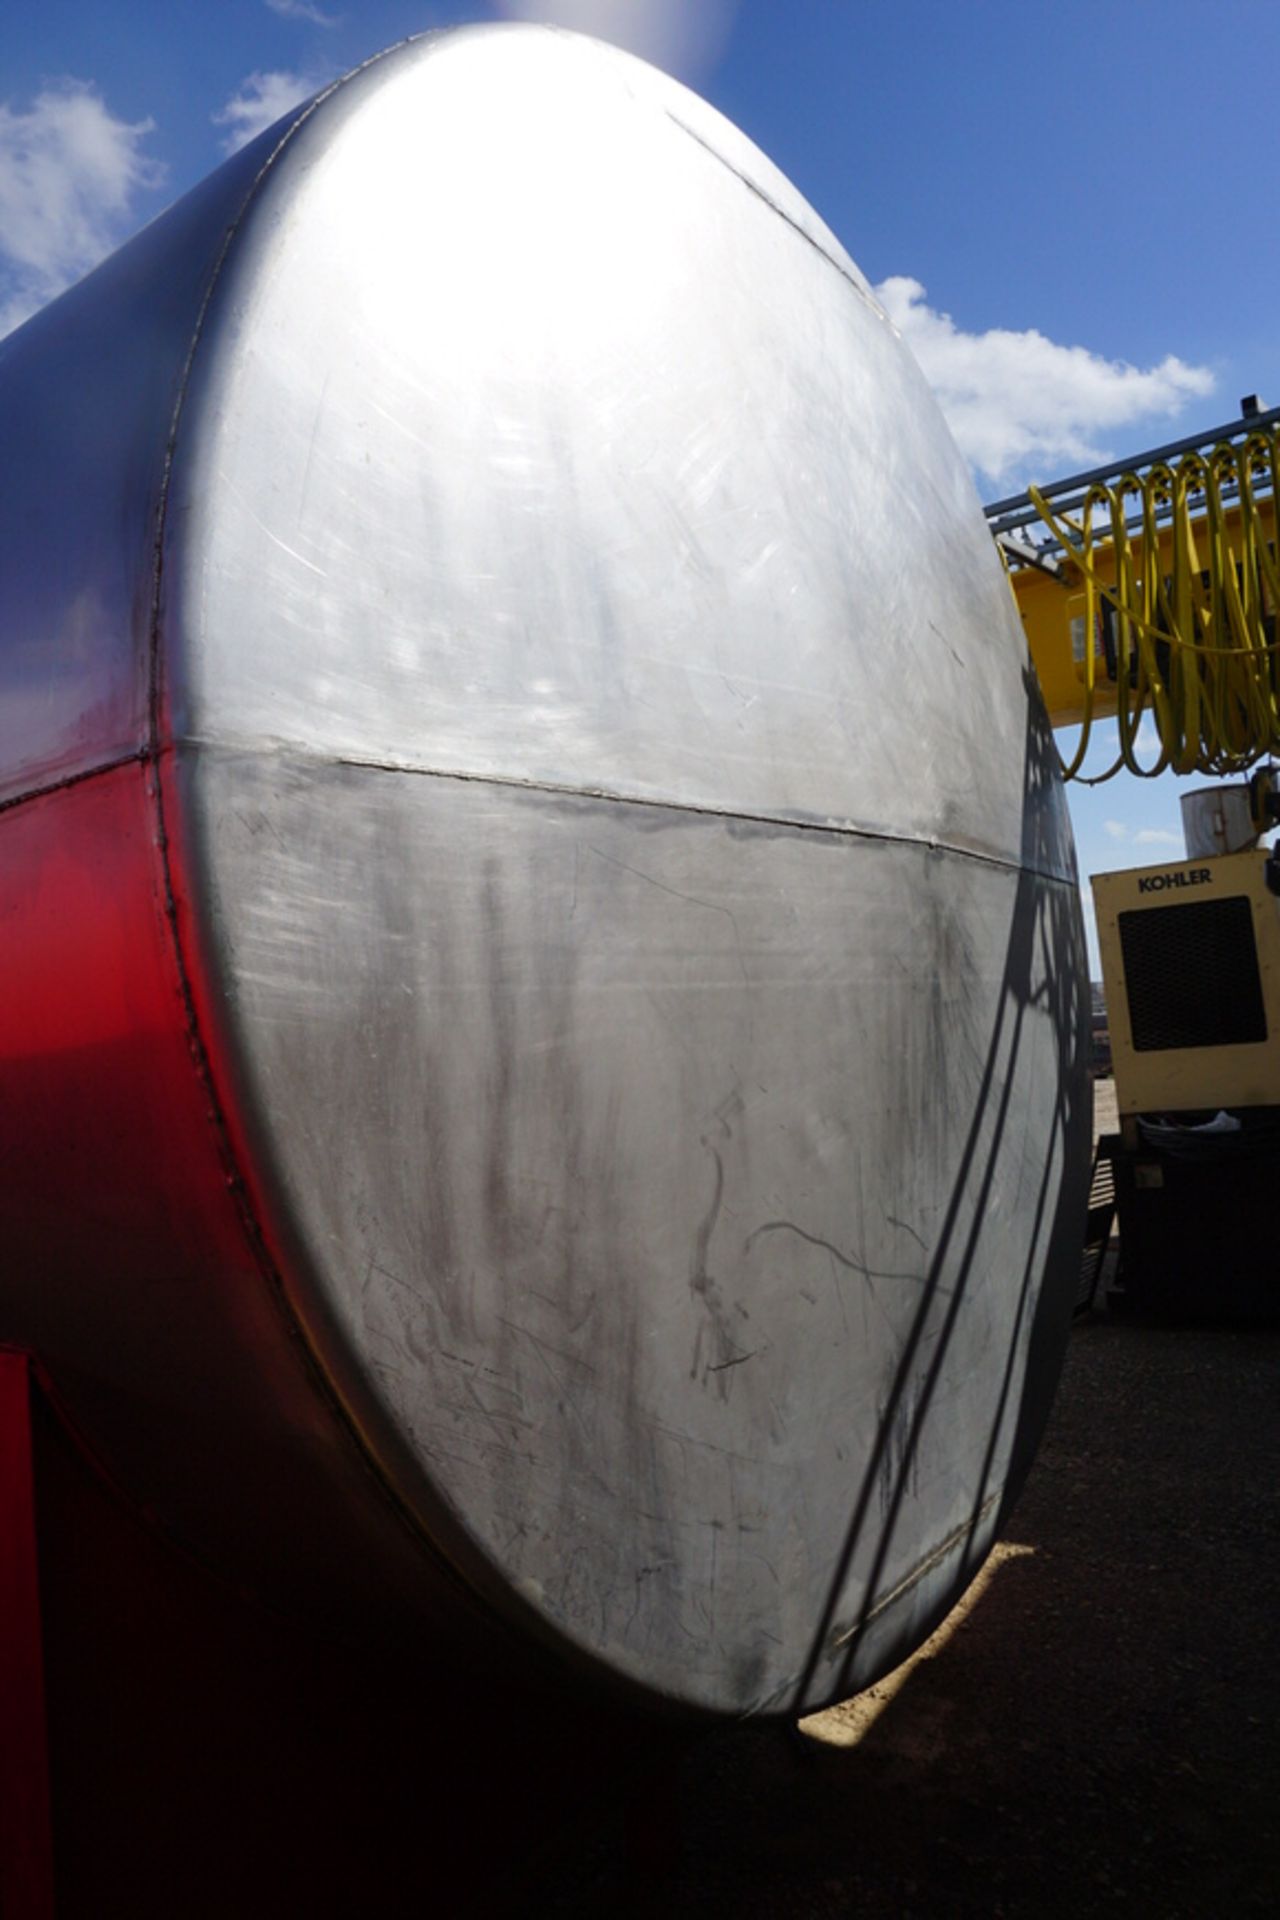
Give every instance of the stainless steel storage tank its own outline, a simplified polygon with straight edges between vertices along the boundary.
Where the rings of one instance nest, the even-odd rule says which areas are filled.
[[[2,1336],[39,1352],[69,1414],[111,1474],[171,1532],[259,1593],[334,1620],[484,1637],[500,1622],[586,1674],[689,1709],[790,1711],[864,1684],[912,1647],[969,1578],[1025,1468],[1057,1377],[1077,1269],[1088,1131],[1082,951],[1070,832],[1020,629],[968,476],[920,374],[851,259],[793,188],[741,134],[680,86],[610,48],[541,28],[434,33],[395,49],[298,109],[0,347],[3,1212]]]

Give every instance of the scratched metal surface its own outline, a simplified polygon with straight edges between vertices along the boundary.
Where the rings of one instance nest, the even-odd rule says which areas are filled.
[[[927,839],[1017,859],[1020,831],[1025,648],[962,461],[919,374],[852,263],[785,182],[701,101],[625,56],[564,35],[497,28],[426,45],[365,72],[301,127],[258,191],[218,283],[184,408],[171,511],[189,561],[167,587],[180,632],[169,685],[191,731],[249,742],[298,741],[321,756],[483,776]]]
[[[173,930],[198,1070],[279,1311],[313,1368],[311,1415],[282,1358],[227,1383],[227,1425],[252,1401],[254,1432],[316,1426],[315,1475],[341,1479],[357,1446],[436,1555],[492,1610],[588,1672],[686,1706],[733,1712],[817,1702],[873,1678],[929,1629],[991,1540],[1047,1411],[1070,1316],[1088,1164],[1080,926],[1068,825],[1016,619],[968,477],[918,372],[839,245],[764,157],[685,90],[607,48],[541,29],[476,29],[411,42],[338,87],[279,144],[264,136],[190,355],[164,499],[152,742]],[[201,1396],[185,1483],[160,1490],[200,1532],[200,1453],[217,1434],[216,1395]],[[152,274],[226,232],[224,212],[143,247]],[[200,1363],[179,1329],[153,1343],[180,1379]],[[236,1520],[209,1527],[234,1559]],[[111,1446],[110,1394],[93,1413]]]
[[[459,1564],[499,1602],[522,1597],[585,1652],[662,1691],[719,1707],[757,1705],[804,1682],[813,1699],[848,1690],[895,1658],[992,1539],[1019,1424],[1044,1406],[1046,1379],[1023,1380],[1044,1268],[1055,1290],[1078,1261],[1078,1218],[1057,1211],[1079,1145],[1050,970],[1072,920],[1055,884],[916,846],[474,782],[204,750],[190,776],[217,852],[210,911],[235,947],[237,1014],[261,1136],[275,1158],[279,1211],[305,1239],[338,1326],[330,1363],[357,1404],[382,1403],[388,1467]],[[899,1601],[847,1645],[861,1609],[907,1584]]]

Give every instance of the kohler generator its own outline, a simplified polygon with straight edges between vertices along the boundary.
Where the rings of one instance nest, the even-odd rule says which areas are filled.
[[[1280,1190],[1280,900],[1275,891],[1275,863],[1258,848],[1256,818],[1231,832],[1232,799],[1250,791],[1242,786],[1189,796],[1184,806],[1190,858],[1177,864],[1096,875],[1093,880],[1121,1132],[1105,1145],[1114,1165],[1121,1245],[1119,1281],[1111,1302],[1198,1317],[1271,1317],[1280,1306],[1275,1245],[1276,1200]]]

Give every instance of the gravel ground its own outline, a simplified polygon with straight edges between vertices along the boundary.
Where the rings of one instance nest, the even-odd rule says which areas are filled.
[[[650,1771],[556,1842],[522,1890],[522,1910],[558,1915],[828,1916],[1081,1915],[1093,1909],[1165,1916],[1224,1916],[1280,1909],[1280,1498],[1275,1417],[1280,1379],[1280,1332],[1164,1328],[1112,1320],[1100,1309],[1075,1328],[1052,1422],[1032,1476],[985,1580],[900,1681],[809,1723],[809,1736],[747,1727],[715,1735]]]

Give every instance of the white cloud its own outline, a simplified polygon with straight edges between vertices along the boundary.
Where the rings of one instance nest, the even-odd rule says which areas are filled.
[[[267,7],[279,16],[296,19],[322,27],[334,27],[339,24],[340,16],[328,14],[309,0],[266,0]]]
[[[142,149],[155,124],[150,118],[132,124],[114,116],[91,84],[68,77],[45,87],[25,113],[0,102],[0,335],[4,334],[93,267],[136,223],[136,197],[160,185],[164,169]]]
[[[294,106],[314,93],[326,82],[323,76],[285,71],[269,71],[250,73],[225,104],[211,115],[212,122],[230,129],[221,143],[225,152],[233,153],[253,139]]]
[[[740,0],[676,0],[496,0],[497,9],[510,18],[571,28],[627,49],[654,65],[688,82],[713,69],[728,45]]]
[[[982,474],[997,482],[1016,471],[1047,480],[1063,469],[1097,464],[1111,456],[1099,436],[1146,416],[1175,415],[1189,399],[1208,395],[1215,385],[1211,371],[1170,356],[1146,370],[1106,358],[1083,347],[1061,345],[1036,330],[990,329],[979,334],[962,331],[949,315],[927,305],[924,285],[908,276],[890,276],[875,289],[880,301],[919,361],[966,456]]]
[[[1172,830],[1151,827],[1134,830],[1126,823],[1114,818],[1107,818],[1102,823],[1103,831],[1111,838],[1117,840],[1131,839],[1138,844],[1182,844],[1182,836]]]

